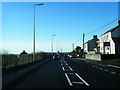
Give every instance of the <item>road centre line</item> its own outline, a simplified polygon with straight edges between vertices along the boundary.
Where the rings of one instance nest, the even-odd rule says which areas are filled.
[[[104,69],[100,68],[98,69],[102,70]]]
[[[70,86],[74,86],[73,85],[68,76],[66,72],[65,75]]]
[[[84,80],[76,73],[74,74],[81,80],[88,86],[90,85]]]
[[[62,67],[63,71],[65,71],[64,67]]]
[[[109,72],[107,71],[110,71],[105,69],[104,71]]]
[[[70,70],[73,71],[73,70],[69,65]]]

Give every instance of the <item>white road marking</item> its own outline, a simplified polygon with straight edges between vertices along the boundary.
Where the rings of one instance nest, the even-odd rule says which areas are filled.
[[[66,65],[68,66],[67,62]]]
[[[84,80],[76,73],[74,74],[81,80],[88,86],[90,85]]]
[[[64,67],[62,67],[63,71],[65,71]]]
[[[100,68],[98,69],[102,70],[104,69]]]
[[[109,72],[107,71],[110,71],[105,69],[104,71]]]
[[[74,86],[73,85],[68,76],[66,72],[65,75],[70,86]]]
[[[75,74],[73,73],[67,73],[70,74]]]
[[[60,65],[63,66],[63,64]]]
[[[96,66],[91,66],[94,67]]]
[[[111,72],[113,74],[117,74],[115,72]]]
[[[71,83],[79,84],[83,84],[83,82],[73,82]]]
[[[70,70],[73,71],[73,70],[69,65]]]
[[[97,68],[99,67],[94,67]]]
[[[119,66],[110,65],[106,65],[109,66],[117,68],[120,68]]]

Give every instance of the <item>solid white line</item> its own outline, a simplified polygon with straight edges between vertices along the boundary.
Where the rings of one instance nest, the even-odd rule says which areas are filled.
[[[62,67],[63,71],[65,71],[64,67]]]
[[[70,70],[73,71],[73,70],[69,65]]]
[[[90,85],[84,80],[76,73],[74,74],[81,80],[88,86]]]
[[[68,76],[66,72],[65,75],[70,86],[74,86],[73,85]]]
[[[106,65],[109,66],[117,68],[120,68],[119,66],[110,65]]]

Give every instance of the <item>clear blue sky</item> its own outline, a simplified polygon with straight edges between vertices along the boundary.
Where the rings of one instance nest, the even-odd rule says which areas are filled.
[[[62,49],[63,53],[65,51],[72,51],[72,43],[74,43],[76,47],[77,46],[82,44],[82,34],[85,33],[85,34],[90,32],[108,23],[117,18],[118,18],[118,3],[116,2],[42,2],[45,4],[41,6],[36,6],[36,51],[45,51],[50,52],[51,50],[51,37],[54,33],[57,36],[53,37],[54,47],[54,51],[57,51]],[[7,50],[11,53],[19,54],[22,50],[26,50],[30,54],[33,50],[33,5],[38,3],[32,2],[3,2],[2,5],[2,35],[3,49]],[[92,39],[92,38],[94,34],[98,35],[98,38],[104,33],[115,26],[117,26],[117,22],[114,22],[104,28],[90,34],[86,35],[85,41]]]

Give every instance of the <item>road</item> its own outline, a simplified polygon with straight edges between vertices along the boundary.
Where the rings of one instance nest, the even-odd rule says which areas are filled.
[[[102,65],[101,64],[93,63],[90,62],[85,60],[79,60],[73,59],[66,57],[64,57],[59,60],[52,60],[47,63],[33,72],[33,73],[29,75],[23,79],[22,79],[15,84],[14,83],[14,88],[120,88],[119,86],[120,80],[120,75],[119,71],[120,71],[118,68],[113,68]]]

